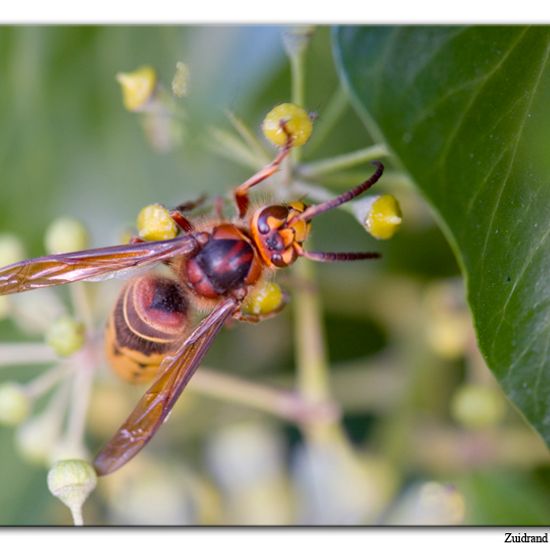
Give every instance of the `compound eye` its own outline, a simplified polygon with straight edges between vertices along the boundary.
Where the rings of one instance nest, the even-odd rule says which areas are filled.
[[[287,219],[289,212],[287,207],[280,205],[272,205],[274,206],[269,206],[263,209],[258,218],[257,223],[257,227],[260,234],[265,235],[281,227]]]

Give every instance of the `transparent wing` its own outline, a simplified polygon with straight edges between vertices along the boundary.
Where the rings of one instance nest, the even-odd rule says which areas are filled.
[[[101,279],[120,271],[133,267],[156,263],[176,255],[189,255],[197,250],[198,244],[195,238],[191,235],[186,235],[175,239],[92,249],[64,254],[51,255],[23,261],[0,268],[0,295],[20,292],[50,286],[66,284],[77,281]]]
[[[172,355],[165,358],[161,367],[167,365],[138,403],[134,410],[110,440],[95,458],[94,467],[99,475],[106,475],[120,468],[138,453],[154,435],[168,415],[180,395],[197,369],[215,337],[226,321],[236,310],[238,305],[236,300],[229,298],[223,302],[203,320],[183,342]]]

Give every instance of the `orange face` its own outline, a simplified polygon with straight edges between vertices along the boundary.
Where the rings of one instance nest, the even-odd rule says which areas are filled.
[[[255,212],[251,220],[250,226],[252,237],[267,267],[286,267],[290,265],[297,259],[309,232],[310,222],[296,218],[305,210],[306,206],[303,202],[293,202],[286,205],[274,205],[265,207]]]

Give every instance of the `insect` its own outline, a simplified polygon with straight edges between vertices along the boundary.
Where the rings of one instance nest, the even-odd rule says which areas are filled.
[[[302,202],[269,205],[250,209],[249,190],[276,172],[291,148],[290,138],[273,161],[235,189],[233,193],[237,214],[230,222],[220,216],[195,224],[185,214],[186,207],[170,212],[179,227],[179,235],[169,240],[142,242],[46,256],[20,262],[0,268],[0,294],[16,293],[44,287],[104,278],[122,270],[164,263],[171,269],[172,277],[147,274],[133,279],[121,293],[109,322],[107,333],[107,353],[116,371],[128,380],[154,380],[127,419],[95,458],[94,467],[99,475],[109,474],[124,465],[142,449],[158,430],[198,367],[217,334],[229,319],[259,321],[265,316],[243,312],[243,299],[270,273],[289,266],[301,257],[320,262],[348,261],[378,258],[379,254],[371,252],[312,252],[304,249],[312,218],[357,197],[378,181],[384,170],[382,163],[375,162],[376,169],[371,177],[359,185],[326,202],[309,206]],[[198,305],[210,312],[195,326],[190,326],[190,312]]]

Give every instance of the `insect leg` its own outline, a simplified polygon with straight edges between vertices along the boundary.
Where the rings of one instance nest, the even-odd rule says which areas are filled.
[[[178,209],[170,211],[170,215],[174,221],[178,226],[184,233],[189,233],[193,232],[195,228],[194,228],[193,224],[189,221],[189,219],[182,215]]]
[[[282,162],[288,155],[292,146],[292,137],[286,128],[283,122],[282,127],[288,137],[285,145],[279,152],[273,161],[261,169],[249,179],[237,187],[234,192],[234,197],[236,204],[239,217],[243,218],[247,211],[249,203],[248,192],[252,187],[260,183],[275,173],[279,168]]]

